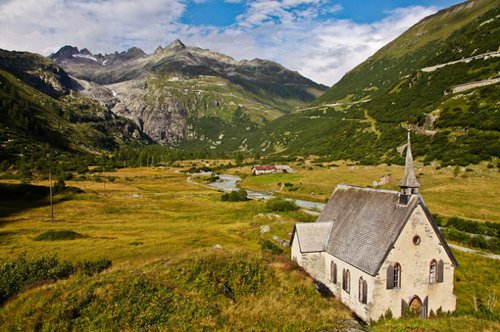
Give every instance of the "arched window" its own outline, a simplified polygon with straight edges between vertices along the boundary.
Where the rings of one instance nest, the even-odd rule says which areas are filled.
[[[368,287],[367,282],[365,279],[363,282],[363,303],[366,304],[367,302],[367,297]]]
[[[389,265],[387,269],[387,275],[386,288],[389,289],[397,288],[401,288],[401,267],[399,263],[395,263],[393,267],[393,265]]]
[[[337,269],[336,262],[335,264],[332,260],[330,268],[331,280],[335,285],[337,282]]]
[[[367,302],[367,281],[360,277],[359,282],[359,289],[358,298],[360,302],[366,304]]]
[[[438,283],[442,283],[444,279],[444,264],[443,260],[439,260],[439,262],[437,264],[437,281]]]
[[[437,279],[436,277],[437,273],[437,264],[436,260],[433,259],[430,264],[429,273],[429,283],[433,284],[436,283]]]
[[[364,285],[363,282],[363,278],[361,277],[359,278],[358,295],[358,299],[361,303],[365,303],[363,301]]]
[[[345,270],[344,268],[343,273],[343,290],[344,290],[348,293],[350,293],[350,274],[349,270]]]
[[[396,263],[394,267],[393,286],[393,288],[400,288],[401,286],[401,267],[399,263]]]

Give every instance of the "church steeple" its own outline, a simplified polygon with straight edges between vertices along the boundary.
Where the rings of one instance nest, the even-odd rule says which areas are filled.
[[[413,157],[412,157],[410,137],[410,133],[408,130],[408,141],[407,146],[406,157],[405,170],[404,175],[399,185],[400,189],[400,193],[403,195],[407,195],[418,194],[420,185],[416,178],[414,170]]]

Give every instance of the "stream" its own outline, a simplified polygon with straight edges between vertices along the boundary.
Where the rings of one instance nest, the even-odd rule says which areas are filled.
[[[241,178],[235,175],[221,174],[218,181],[207,184],[211,187],[222,190],[227,191],[239,190],[240,189],[237,185],[237,182],[241,180]],[[309,201],[287,198],[284,199],[295,202],[296,205],[304,209],[322,211],[325,205],[324,203],[313,202]],[[262,192],[247,190],[248,197],[252,199],[270,199],[274,197],[271,193]]]

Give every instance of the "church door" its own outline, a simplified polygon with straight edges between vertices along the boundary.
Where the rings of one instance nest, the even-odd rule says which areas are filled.
[[[409,304],[409,309],[412,314],[416,314],[420,315],[422,307],[422,303],[419,297],[417,296],[415,296],[411,302]]]

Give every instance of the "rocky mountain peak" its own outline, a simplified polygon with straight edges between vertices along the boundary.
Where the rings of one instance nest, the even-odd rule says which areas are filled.
[[[82,49],[79,53],[79,54],[91,56],[94,55],[86,48]]]
[[[133,47],[119,54],[120,58],[125,59],[133,59],[143,57],[147,55],[143,50],[137,47]]]
[[[177,39],[174,41],[166,47],[165,48],[164,50],[169,50],[173,51],[174,50],[178,51],[183,50],[187,47],[186,46],[180,39]]]
[[[77,47],[69,46],[71,45],[66,45],[59,49],[56,53],[53,53],[48,57],[52,60],[60,61],[64,59],[70,58],[74,55],[79,53],[79,51]]]
[[[155,50],[153,54],[160,54],[163,50],[164,49],[160,46],[158,46],[156,50]]]

